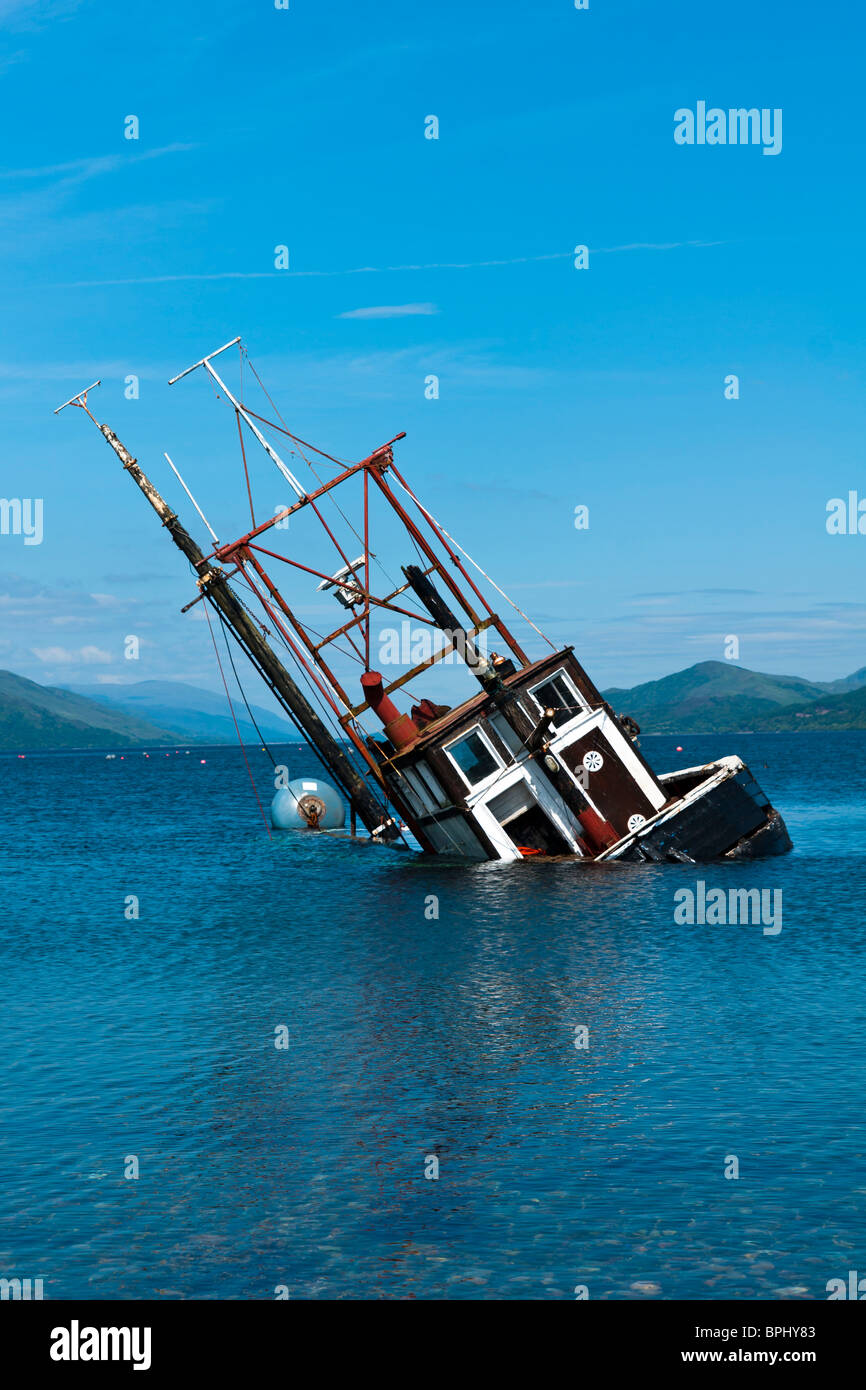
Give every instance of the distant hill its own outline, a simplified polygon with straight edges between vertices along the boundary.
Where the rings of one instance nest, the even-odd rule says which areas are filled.
[[[224,696],[180,682],[149,681],[123,686],[47,687],[7,671],[0,671],[0,752],[33,749],[98,748],[185,743],[233,743],[237,736]],[[866,668],[835,682],[811,682],[801,678],[763,674],[723,662],[703,662],[670,676],[629,689],[613,688],[603,693],[616,712],[634,717],[644,733],[866,729]],[[251,705],[263,739],[273,743],[297,740],[295,729],[276,714]],[[256,743],[259,738],[241,701],[233,701],[244,742]]]
[[[866,729],[866,686],[861,686],[843,694],[826,696],[807,703],[786,709],[783,713],[767,716],[753,726],[759,730],[790,730],[794,729],[813,730]]]
[[[211,743],[236,742],[237,736],[224,692],[219,694],[181,682],[152,680],[125,685],[91,685],[69,687],[78,694],[96,702],[102,707],[116,710],[171,730],[169,741],[180,739],[187,742]],[[278,715],[251,704],[251,709],[264,739],[269,742],[294,741],[298,736],[292,725]],[[259,736],[252,724],[240,696],[232,694],[232,702],[244,742],[257,742]]]
[[[238,737],[224,697],[180,682],[149,681],[126,686],[47,687],[8,671],[0,671],[0,751],[80,748],[84,749],[183,743],[234,743]],[[298,738],[291,724],[266,710],[250,706],[264,738],[271,743],[290,741]],[[254,743],[260,739],[241,701],[233,702],[243,740]]]
[[[108,706],[104,706],[64,689],[47,687],[7,671],[0,671],[0,750],[82,748],[132,746],[173,741],[175,735],[145,718]]]
[[[811,682],[801,678],[763,674],[725,662],[711,661],[697,664],[678,673],[628,689],[610,689],[603,693],[617,713],[631,715],[645,733],[716,732],[761,729],[791,730],[805,728],[866,728],[866,668],[840,681],[829,683]],[[828,713],[818,716],[817,707]]]
[[[828,694],[840,694],[866,686],[866,666],[847,677],[830,683],[819,683]]]

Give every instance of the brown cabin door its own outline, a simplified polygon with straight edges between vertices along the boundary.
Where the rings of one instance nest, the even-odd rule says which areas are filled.
[[[557,750],[560,758],[578,778],[584,773],[582,783],[594,805],[621,837],[635,828],[634,820],[631,827],[627,824],[632,817],[641,816],[646,820],[656,813],[655,808],[600,729],[595,728],[566,747]]]

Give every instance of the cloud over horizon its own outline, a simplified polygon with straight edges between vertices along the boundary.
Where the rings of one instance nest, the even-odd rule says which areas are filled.
[[[409,303],[401,305],[377,306],[366,307],[344,312],[335,316],[340,319],[384,319],[435,315],[440,312],[437,306],[431,303]]]

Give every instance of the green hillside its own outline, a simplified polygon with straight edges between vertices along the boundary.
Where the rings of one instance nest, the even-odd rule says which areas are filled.
[[[825,691],[829,694],[842,694],[866,686],[866,666],[847,677],[830,683],[820,683]]]
[[[616,712],[636,719],[644,733],[866,729],[866,667],[839,681],[818,683],[799,678],[758,673],[723,662],[704,662],[672,675],[628,689],[610,689],[603,693]],[[8,671],[0,671],[0,751],[83,748],[90,749],[161,744],[235,741],[235,729],[218,696],[180,683],[146,682],[105,693],[94,686],[94,698],[60,688],[45,687]],[[252,707],[263,736],[273,743],[296,738],[291,726],[272,713]],[[257,741],[258,735],[243,712],[237,711],[244,741]]]
[[[100,704],[174,731],[171,737],[187,742],[235,743],[237,734],[224,691],[216,693],[178,681],[161,681],[151,680],[121,685],[70,686],[74,692]],[[259,730],[252,724],[241,698],[234,698],[235,713],[243,740],[252,743],[259,741],[259,735],[270,743],[296,740],[297,735],[292,725],[279,715],[255,705],[249,706]]]
[[[82,748],[104,748],[173,742],[175,735],[149,721],[58,688],[45,687],[8,671],[0,671],[0,751]]]
[[[753,727],[760,730],[831,730],[866,729],[866,685],[842,694],[833,696],[824,696],[815,701],[787,709],[782,713],[766,717]]]
[[[626,690],[614,689],[603,693],[618,713],[631,714],[645,732],[711,732],[752,727],[755,720],[789,706],[798,706],[825,695],[823,688],[802,678],[764,675],[724,662],[711,661],[701,663],[667,677]]]
[[[866,711],[857,703],[866,683],[866,669],[831,686],[848,690],[847,694],[829,695],[830,686],[796,677],[767,675],[721,661],[702,662],[676,674],[626,690],[614,688],[603,693],[617,713],[631,715],[646,733],[717,732],[756,729],[837,728],[866,728]],[[797,717],[815,705],[830,711],[826,716]],[[834,718],[852,722],[820,723]],[[850,691],[851,682],[860,688]]]

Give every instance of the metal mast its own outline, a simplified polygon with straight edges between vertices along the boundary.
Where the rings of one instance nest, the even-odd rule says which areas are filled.
[[[109,426],[98,422],[87,406],[87,393],[100,383],[95,383],[59,407],[55,414],[70,404],[85,410],[155,511],[174,543],[198,573],[197,583],[202,595],[225,619],[237,640],[273,692],[319,755],[331,774],[349,798],[367,829],[378,839],[392,841],[400,837],[399,827],[346,755],[266,641],[229,586],[227,573],[218,565],[211,564],[132,456]]]

